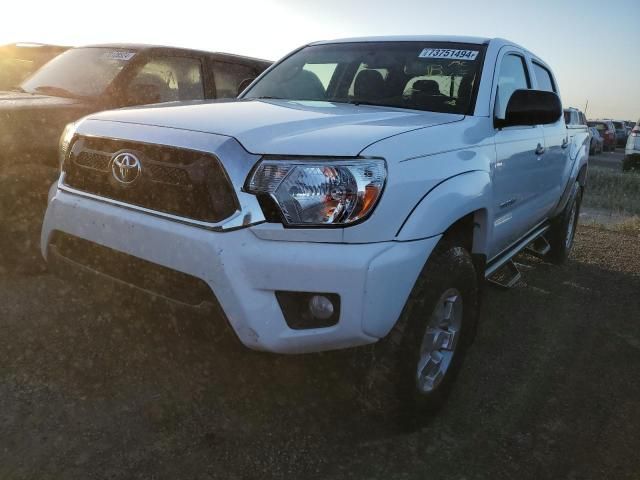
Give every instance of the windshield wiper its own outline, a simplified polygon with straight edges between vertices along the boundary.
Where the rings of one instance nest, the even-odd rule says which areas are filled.
[[[394,105],[387,104],[376,102],[365,100],[349,100],[343,103],[345,103],[351,104],[356,106],[360,105],[375,106],[390,107],[394,107]]]
[[[257,97],[248,97],[247,99],[251,100],[262,99],[273,99],[284,100],[283,98],[275,96],[259,96]]]
[[[48,94],[55,96],[65,97],[70,98],[77,98],[77,95],[61,87],[51,86],[44,85],[46,86],[39,86],[35,88],[35,91],[39,93]]]

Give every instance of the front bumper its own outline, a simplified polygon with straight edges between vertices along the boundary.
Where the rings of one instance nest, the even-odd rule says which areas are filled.
[[[51,197],[42,230],[42,251],[46,259],[55,232],[61,232],[199,279],[209,286],[226,318],[242,343],[250,348],[280,353],[303,353],[343,348],[371,343],[386,335],[396,322],[423,265],[438,241],[438,237],[409,242],[385,242],[364,244],[318,243],[303,241],[266,240],[258,237],[261,225],[224,232],[212,231],[58,190]],[[329,327],[300,330],[289,329],[274,291],[323,292],[339,294],[341,306],[338,324]]]

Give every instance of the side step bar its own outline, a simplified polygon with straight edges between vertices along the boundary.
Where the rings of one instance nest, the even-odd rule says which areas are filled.
[[[488,277],[487,281],[497,286],[507,289],[513,288],[521,279],[521,273],[513,260],[510,260],[504,264],[489,277]]]
[[[530,254],[539,258],[543,258],[549,252],[551,248],[550,244],[544,236],[540,236],[532,243],[526,247],[525,251]]]
[[[544,255],[548,250],[549,246],[546,240],[543,236],[549,229],[549,224],[543,224],[532,231],[521,240],[508,249],[501,255],[489,263],[485,270],[485,278],[490,282],[506,288],[511,288],[519,281],[521,276],[517,266],[513,263],[512,258],[525,249],[531,244],[537,255]],[[493,279],[494,274],[496,274],[496,279]],[[503,266],[507,270],[502,270]]]

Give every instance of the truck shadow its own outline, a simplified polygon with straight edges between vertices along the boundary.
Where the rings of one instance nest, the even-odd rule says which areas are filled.
[[[157,304],[104,291],[98,295],[47,276],[40,277],[39,286],[18,277],[9,283],[19,292],[12,295],[4,284],[0,310],[5,348],[0,349],[0,408],[5,449],[0,454],[0,473],[33,472],[82,477],[99,468],[107,477],[130,478],[136,475],[192,479],[204,471],[229,478],[312,477],[326,478],[356,472],[358,477],[390,477],[429,471],[439,478],[463,475],[473,464],[486,466],[485,473],[517,474],[526,478],[563,478],[636,462],[633,426],[640,422],[640,411],[632,404],[640,395],[640,330],[638,323],[640,276],[572,259],[567,268],[558,268],[524,256],[518,260],[527,265],[523,284],[509,291],[488,288],[478,334],[447,406],[425,427],[409,434],[399,434],[389,419],[374,419],[358,410],[347,354],[328,354],[285,357],[252,352],[244,348],[220,321],[185,315]]]

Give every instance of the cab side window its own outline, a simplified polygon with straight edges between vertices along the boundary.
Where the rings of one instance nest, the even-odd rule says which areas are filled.
[[[544,67],[533,61],[533,67],[536,78],[538,85],[538,89],[547,91],[557,93],[557,91],[550,72]]]
[[[176,101],[204,99],[204,91],[201,61],[197,59],[186,57],[159,57],[150,60],[140,69],[130,83],[128,89],[129,96],[139,101],[133,103],[158,103]]]
[[[524,57],[516,54],[508,54],[503,57],[500,68],[498,80],[498,88],[496,97],[495,116],[500,119],[504,119],[508,102],[513,92],[519,89],[527,89],[531,88],[531,84]]]
[[[247,80],[255,78],[258,74],[253,68],[244,65],[217,61],[213,61],[213,68],[216,90],[216,98],[233,98],[237,97],[240,84]]]
[[[584,126],[588,125],[587,124],[587,122],[586,118],[582,112],[579,113],[580,124]]]

